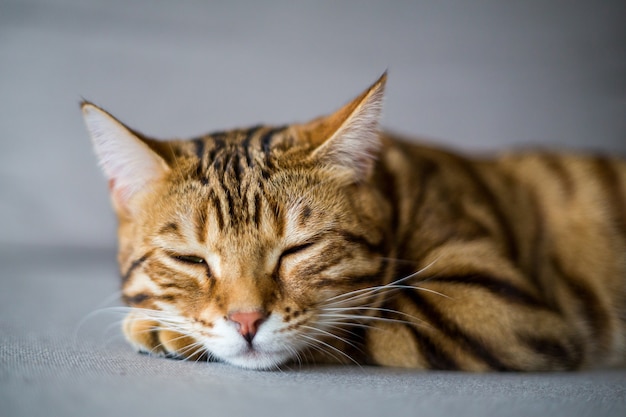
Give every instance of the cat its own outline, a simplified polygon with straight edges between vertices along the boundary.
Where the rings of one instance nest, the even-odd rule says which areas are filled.
[[[534,371],[569,370],[622,364],[625,358],[626,282],[626,160],[612,157],[534,152],[506,153],[490,159],[469,158],[453,152],[400,139],[380,130],[379,123],[387,73],[358,97],[330,115],[304,123],[228,130],[189,140],[158,141],[133,130],[90,102],[82,102],[82,112],[98,158],[108,179],[112,203],[119,220],[119,255],[123,300],[130,308],[122,326],[125,337],[137,351],[177,358],[220,361],[248,369],[274,369],[300,363],[334,363],[468,371]]]

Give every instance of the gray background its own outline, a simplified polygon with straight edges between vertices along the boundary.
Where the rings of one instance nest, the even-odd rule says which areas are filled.
[[[429,1],[293,1],[0,0],[0,415],[212,415],[216,416],[257,415],[478,415],[626,415],[626,370],[589,371],[575,374],[489,375],[414,372],[390,369],[312,368],[281,372],[248,372],[216,364],[204,365],[156,359],[134,354],[124,343],[115,324],[122,317],[112,311],[93,313],[116,298],[115,222],[109,206],[105,180],[99,171],[77,106],[82,97],[98,103],[134,127],[157,137],[183,137],[236,126],[301,121],[337,108],[390,69],[383,125],[395,131],[422,137],[428,141],[473,152],[532,146],[626,153],[626,4],[623,0]]]

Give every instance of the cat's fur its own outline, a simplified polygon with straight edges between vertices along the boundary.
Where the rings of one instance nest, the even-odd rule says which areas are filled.
[[[274,368],[286,363],[324,361],[454,370],[566,370],[623,363],[625,356],[626,234],[626,162],[616,158],[538,153],[510,154],[491,159],[471,159],[440,149],[412,144],[378,131],[386,75],[334,114],[305,123],[276,127],[263,126],[219,132],[191,140],[156,141],[128,128],[92,103],[83,102],[82,110],[102,166],[109,179],[113,203],[119,218],[119,256],[124,301],[132,308],[124,323],[124,333],[133,346],[143,352],[196,359],[216,359],[247,368]]]

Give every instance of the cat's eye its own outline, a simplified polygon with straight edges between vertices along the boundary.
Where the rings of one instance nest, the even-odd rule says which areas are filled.
[[[283,251],[281,255],[281,259],[285,257],[305,250],[315,244],[315,242],[308,242],[303,244],[290,247]]]
[[[206,263],[204,259],[200,257],[191,255],[172,255],[173,258],[181,262],[191,264],[204,264]]]
[[[275,269],[273,275],[275,279],[279,279],[280,272],[284,259],[289,256],[303,251],[314,245],[317,242],[308,242],[306,243],[289,247],[282,252],[276,264]]]

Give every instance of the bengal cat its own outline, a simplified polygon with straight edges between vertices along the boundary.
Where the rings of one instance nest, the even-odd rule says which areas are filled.
[[[135,349],[157,355],[198,360],[216,360],[251,369],[274,369],[296,363],[331,362],[470,371],[522,371],[567,370],[620,364],[625,360],[626,280],[626,162],[621,158],[531,152],[506,154],[492,159],[472,159],[441,149],[412,144],[378,130],[386,73],[360,96],[331,115],[302,124],[235,129],[188,140],[157,141],[127,127],[93,103],[82,102],[82,111],[98,157],[109,182],[112,202],[119,219],[119,255],[123,300],[130,308],[123,325],[124,334]]]

